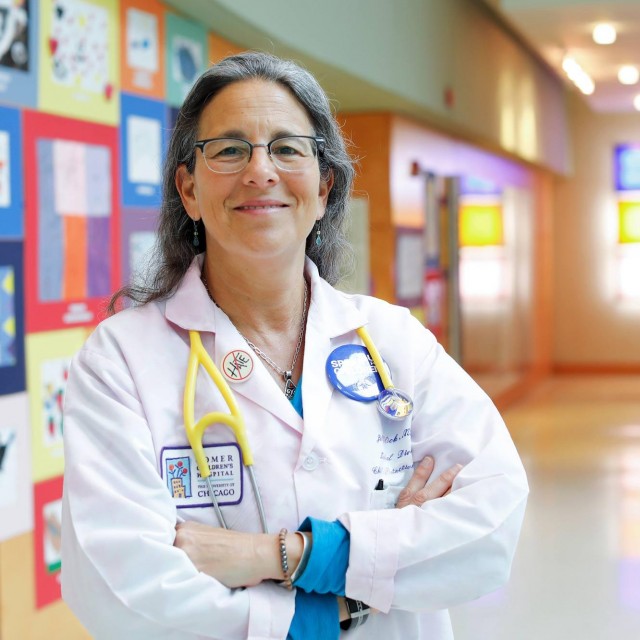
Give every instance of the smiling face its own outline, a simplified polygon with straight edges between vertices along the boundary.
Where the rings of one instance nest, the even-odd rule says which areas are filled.
[[[196,160],[193,174],[189,174],[185,166],[180,166],[176,173],[176,184],[187,212],[193,220],[202,219],[206,230],[207,252],[213,252],[217,259],[268,258],[304,259],[305,242],[315,222],[323,216],[332,181],[321,180],[319,166],[315,161],[303,172],[289,172],[277,169],[263,147],[254,149],[251,161],[243,170],[232,174],[214,173],[207,168],[200,150],[196,150]],[[264,144],[278,137],[290,135],[315,135],[312,124],[305,110],[289,90],[280,84],[262,80],[252,79],[231,84],[219,92],[203,110],[199,121],[198,139],[228,137],[245,139],[254,144]]]

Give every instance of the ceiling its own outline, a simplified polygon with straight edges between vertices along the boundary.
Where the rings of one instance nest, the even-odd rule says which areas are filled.
[[[640,0],[606,1],[595,2],[591,0],[486,0],[486,4],[490,5],[509,26],[528,44],[570,85],[561,65],[564,54],[573,57],[595,82],[595,92],[585,98],[593,110],[601,112],[634,112],[633,98],[640,93],[640,83],[632,86],[623,86],[617,79],[618,68],[623,65],[634,64],[640,69]],[[599,45],[594,42],[591,35],[594,25],[600,22],[609,22],[616,28],[618,35],[616,42],[610,45]]]

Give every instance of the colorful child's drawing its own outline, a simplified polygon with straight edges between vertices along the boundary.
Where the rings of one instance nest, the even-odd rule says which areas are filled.
[[[61,566],[61,556],[60,552],[61,540],[62,500],[56,500],[46,504],[42,507],[44,526],[43,545],[43,550],[44,562],[46,569],[49,573],[54,573],[60,570]]]
[[[53,13],[48,44],[51,56],[51,74],[55,83],[93,93],[103,94],[110,100],[113,89],[109,79],[108,32],[109,15],[105,8],[80,0],[57,0],[52,6]]]
[[[163,100],[165,96],[165,45],[164,40],[165,22],[164,15],[166,10],[161,0],[120,0],[120,24],[122,25],[121,74],[120,82],[122,91]]]
[[[0,208],[8,208],[11,203],[11,182],[10,147],[10,137],[8,131],[0,131]]]
[[[0,542],[29,531],[33,530],[33,487],[31,479],[31,469],[29,431],[28,401],[26,392],[0,396]]]
[[[61,560],[60,549],[60,544],[62,500],[62,475],[34,485],[34,545],[36,596],[36,608],[40,608],[61,598],[60,581]]]
[[[63,406],[64,396],[69,370],[70,358],[62,358],[43,362],[41,366],[42,406],[43,431],[42,435],[46,447],[52,447],[61,443],[63,434]]]
[[[40,191],[39,196],[39,297],[41,301],[53,301],[83,299],[105,296],[110,293],[111,203],[111,183],[104,178],[111,175],[111,154],[109,148],[75,141],[40,139],[38,145]]]
[[[0,0],[0,66],[25,71],[29,70],[29,9],[27,0]]]
[[[206,58],[208,51],[207,32],[200,24],[168,13],[166,20],[167,71],[167,102],[174,106],[180,106],[196,79],[206,69]]]
[[[15,293],[15,276],[13,266],[0,266],[0,367],[14,366],[17,362],[16,351],[16,322],[14,297]]]

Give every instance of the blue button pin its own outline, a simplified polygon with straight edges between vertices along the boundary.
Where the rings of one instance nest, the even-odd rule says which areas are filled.
[[[326,363],[326,372],[330,382],[335,388],[348,398],[361,402],[371,402],[377,399],[380,393],[384,388],[376,367],[366,348],[361,345],[350,345],[338,346],[329,356]]]

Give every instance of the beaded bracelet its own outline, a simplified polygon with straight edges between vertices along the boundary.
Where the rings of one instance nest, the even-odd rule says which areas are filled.
[[[288,560],[286,545],[286,536],[288,532],[286,528],[282,528],[279,533],[279,545],[281,564],[282,572],[285,579],[278,583],[281,586],[289,590],[293,590],[293,584],[289,573]]]

